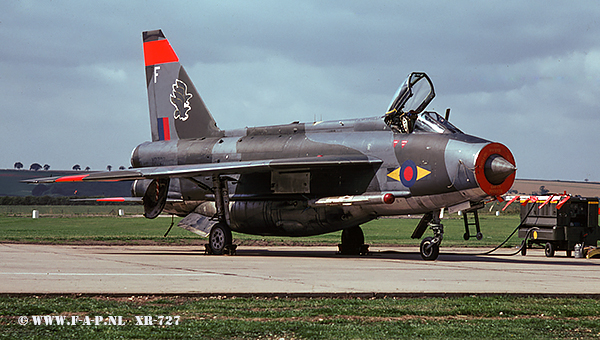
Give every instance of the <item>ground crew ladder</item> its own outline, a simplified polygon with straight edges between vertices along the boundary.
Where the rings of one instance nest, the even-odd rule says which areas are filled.
[[[463,211],[463,217],[465,229],[465,234],[464,232],[463,238],[468,241],[471,237],[475,237],[477,240],[481,240],[483,236],[480,230],[480,224],[478,216],[478,211],[476,210],[472,210],[474,211]],[[471,236],[470,231],[470,226],[475,226],[476,230],[476,234]],[[469,222],[469,213],[473,214],[474,220],[473,222]]]

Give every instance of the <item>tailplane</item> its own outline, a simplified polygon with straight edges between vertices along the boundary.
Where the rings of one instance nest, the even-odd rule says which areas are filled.
[[[218,128],[214,119],[204,103],[168,41],[161,30],[143,32],[143,45],[152,135],[152,141],[169,140],[222,136],[222,131]]]

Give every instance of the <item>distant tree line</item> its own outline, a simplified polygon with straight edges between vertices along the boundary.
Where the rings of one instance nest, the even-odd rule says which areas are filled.
[[[50,165],[46,163],[43,167],[38,163],[32,163],[29,168],[29,170],[37,171],[42,169],[46,171],[50,170]],[[19,170],[23,169],[24,167],[23,163],[21,162],[15,162],[14,165],[14,169]],[[72,168],[72,170],[78,171],[82,170],[81,166],[79,164],[75,164]],[[112,170],[112,165],[107,165],[107,170],[110,171]],[[88,166],[84,169],[84,171],[89,171],[92,169]],[[125,166],[121,166],[120,165],[119,170],[125,170],[126,168]]]
[[[0,205],[135,205],[138,203],[130,202],[107,202],[85,201],[70,201],[71,198],[62,196],[61,197],[53,196],[0,196]],[[80,197],[76,197],[79,199]]]

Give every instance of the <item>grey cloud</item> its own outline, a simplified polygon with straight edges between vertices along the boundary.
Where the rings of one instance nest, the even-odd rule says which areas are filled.
[[[12,167],[15,161],[50,163],[55,169],[69,167],[76,162],[101,170],[108,164],[127,165],[130,150],[149,137],[141,36],[141,31],[162,27],[220,126],[228,128],[312,120],[316,118],[339,119],[382,114],[397,87],[411,70],[425,71],[432,77],[438,96],[431,105],[440,112],[451,106],[453,122],[466,132],[506,143],[517,156],[520,177],[578,179],[600,180],[596,173],[600,160],[570,147],[569,141],[557,146],[542,144],[535,150],[520,141],[545,137],[548,133],[577,134],[578,142],[595,146],[597,139],[600,79],[599,7],[595,1],[580,1],[576,4],[560,1],[363,2],[200,1],[196,2],[110,1],[99,3],[71,1],[21,1],[0,3],[0,117],[4,121],[0,142],[9,146],[0,159],[0,167]],[[539,166],[556,158],[587,159],[574,170]]]

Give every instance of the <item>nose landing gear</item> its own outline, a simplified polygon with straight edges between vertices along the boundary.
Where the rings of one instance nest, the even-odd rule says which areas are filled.
[[[439,248],[442,241],[444,232],[443,225],[441,224],[440,211],[435,212],[430,212],[425,214],[417,226],[411,237],[414,238],[421,238],[428,227],[433,231],[434,235],[433,237],[427,237],[422,240],[420,246],[420,254],[422,258],[427,261],[433,261],[437,259],[439,255]]]
[[[437,259],[439,255],[439,248],[441,243],[443,239],[443,227],[439,218],[435,218],[432,222],[429,223],[430,229],[433,231],[434,235],[433,237],[427,237],[423,239],[420,245],[420,254],[423,260],[429,261],[433,261]]]

